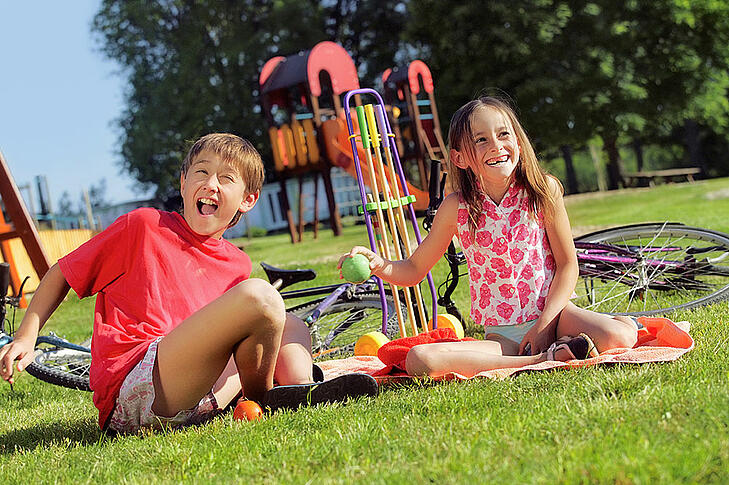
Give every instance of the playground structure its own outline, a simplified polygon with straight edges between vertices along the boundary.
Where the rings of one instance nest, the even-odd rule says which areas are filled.
[[[281,205],[287,219],[292,243],[302,240],[304,227],[303,208],[304,203],[302,187],[304,174],[314,173],[315,237],[318,227],[318,219],[316,203],[318,196],[318,176],[322,175],[330,213],[330,224],[335,235],[341,234],[341,223],[335,201],[330,176],[331,163],[321,156],[319,131],[323,123],[341,110],[340,95],[345,92],[360,87],[355,65],[351,58],[342,47],[332,42],[325,41],[318,44],[310,50],[286,57],[278,56],[266,62],[259,77],[264,115],[268,124],[275,169],[281,184]],[[299,210],[298,227],[295,228],[286,190],[285,180],[291,177],[299,177]]]
[[[426,187],[429,176],[428,170],[431,165],[424,160],[437,160],[442,162],[446,160],[447,152],[443,138],[434,92],[434,85],[430,70],[422,60],[416,60],[403,67],[395,67],[384,72],[382,78],[387,111],[393,121],[393,129],[398,150],[406,168],[417,168],[416,172],[407,174],[412,178],[418,178],[420,187]]]
[[[345,99],[347,128],[362,202],[362,206],[371,250],[388,259],[402,259],[410,256],[416,247],[410,241],[409,228],[413,231],[418,245],[422,241],[414,209],[415,198],[411,194],[401,166],[397,147],[394,141],[395,136],[385,114],[385,104],[379,94],[371,89],[357,89],[346,94]],[[402,337],[419,334],[418,321],[423,331],[428,331],[428,320],[419,283],[411,288],[400,288],[390,284],[395,305],[399,330]],[[432,300],[432,322],[437,321],[437,301],[432,275],[428,271],[427,278]],[[382,280],[378,278],[377,282],[383,310],[383,334],[388,318],[385,301],[386,296]],[[362,94],[375,97],[376,103],[362,106],[360,98]],[[356,97],[356,126],[349,108],[352,97]],[[404,299],[407,315],[403,315],[399,301],[401,295]],[[372,194],[365,194],[365,180],[369,181]],[[363,154],[367,172],[362,171],[363,164],[359,154]]]
[[[0,151],[0,193],[5,210],[9,217],[12,224],[7,223],[1,211],[0,214],[0,248],[4,261],[9,264],[10,286],[15,296],[20,295],[21,281],[14,256],[9,243],[11,239],[20,238],[31,261],[33,267],[39,278],[43,277],[50,267],[49,260],[41,244],[38,232],[24,204],[18,188],[11,174],[8,165]],[[20,303],[20,307],[26,307],[24,297]]]
[[[356,65],[345,49],[333,42],[323,41],[308,51],[285,57],[279,55],[266,62],[259,77],[263,109],[273,153],[275,171],[281,186],[280,205],[287,220],[292,243],[302,241],[304,226],[304,205],[303,178],[310,173],[314,175],[314,238],[318,230],[318,177],[322,175],[330,216],[330,224],[335,235],[341,234],[341,224],[332,186],[330,172],[332,166],[339,166],[353,177],[357,177],[357,165],[367,158],[360,146],[351,147],[345,117],[350,108],[343,108],[341,97],[345,92],[360,89]],[[406,135],[414,134],[429,142],[409,138],[400,140],[400,127],[405,121],[396,124],[396,143],[411,161],[419,157],[419,167],[424,167],[421,152],[442,161],[445,155],[433,92],[432,78],[426,65],[420,61],[411,62],[414,79],[405,90],[408,101],[412,98],[418,111],[397,107],[396,112],[414,113],[408,119],[417,119],[416,128],[406,131]],[[299,179],[298,212],[298,223],[294,225],[294,219],[286,188],[286,180],[293,177]],[[428,192],[406,182],[409,193],[415,197],[414,206],[415,210],[425,210],[428,205]],[[419,168],[420,187],[426,187],[427,175],[424,168]],[[365,185],[373,189],[369,174],[360,167]],[[429,104],[417,99],[418,93],[426,93]],[[391,81],[395,87],[399,75],[392,74]],[[358,94],[353,97],[357,106],[362,105]],[[394,116],[393,109],[387,108],[389,115]],[[406,148],[414,144],[417,148]]]

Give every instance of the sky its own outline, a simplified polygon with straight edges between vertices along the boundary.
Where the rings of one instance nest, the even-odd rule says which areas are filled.
[[[124,107],[123,94],[126,83],[117,64],[105,58],[94,41],[90,29],[91,20],[100,6],[100,0],[55,1],[51,0],[0,0],[0,148],[18,187],[31,182],[36,199],[35,176],[46,175],[54,209],[58,207],[58,201],[64,191],[68,191],[74,204],[80,199],[83,190],[105,178],[107,187],[106,200],[115,203],[146,198],[149,194],[135,191],[136,182],[120,170],[118,150],[119,129],[114,122],[122,114]]]

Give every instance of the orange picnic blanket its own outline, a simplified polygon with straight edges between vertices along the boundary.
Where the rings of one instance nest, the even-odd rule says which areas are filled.
[[[497,369],[482,372],[472,377],[505,378],[524,371],[533,371],[560,368],[573,368],[608,363],[635,363],[664,362],[676,360],[694,347],[694,342],[689,334],[690,324],[686,322],[674,322],[667,318],[639,317],[638,321],[645,327],[638,331],[638,340],[634,348],[622,348],[609,350],[594,358],[580,361],[576,360],[565,362],[549,361],[518,368]],[[372,375],[382,384],[399,381],[412,378],[393,364],[404,361],[405,356],[414,343],[427,343],[439,341],[458,341],[451,329],[441,329],[445,332],[424,334],[418,336],[395,340],[380,348],[380,355],[386,362],[375,356],[353,357],[322,362],[317,364],[322,368],[325,378],[329,379],[353,372],[362,372]],[[440,379],[468,379],[470,378],[456,373],[451,373]]]

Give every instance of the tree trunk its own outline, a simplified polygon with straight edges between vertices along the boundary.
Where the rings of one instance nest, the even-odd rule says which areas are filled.
[[[572,147],[569,145],[561,145],[560,148],[564,159],[567,182],[567,194],[574,194],[579,192],[578,184],[574,167],[573,162],[572,151]]]
[[[622,182],[622,170],[619,152],[617,145],[617,137],[613,136],[604,138],[604,148],[608,157],[607,171],[608,177],[608,190],[615,190],[619,188]]]
[[[605,176],[604,175],[603,166],[598,147],[593,143],[588,144],[589,151],[593,164],[597,181],[598,189],[601,192],[606,190]]]
[[[701,176],[706,178],[707,169],[706,162],[703,156],[699,133],[699,124],[694,120],[686,120],[684,125],[685,131],[685,141],[688,154],[691,165],[701,168]]]
[[[635,138],[632,143],[634,151],[636,156],[637,164],[637,170],[638,172],[642,171],[644,166],[643,149],[643,144],[641,138]]]

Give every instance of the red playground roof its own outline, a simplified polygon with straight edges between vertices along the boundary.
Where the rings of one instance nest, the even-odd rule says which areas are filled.
[[[307,85],[312,95],[321,96],[321,88],[319,80],[320,71],[326,71],[330,77],[334,94],[338,95],[350,90],[359,88],[359,82],[356,68],[352,59],[343,47],[333,42],[325,41],[318,44],[312,49],[298,54],[285,57],[277,56],[266,62],[259,77],[259,83],[262,87],[261,92],[265,94],[303,84]]]
[[[420,90],[420,84],[418,76],[421,76],[424,89],[428,93],[433,93],[434,87],[431,72],[426,64],[420,60],[414,60],[406,67],[408,69],[396,67],[383,73],[383,81],[387,83],[393,83],[397,86],[407,81],[411,92],[417,95]]]

